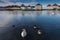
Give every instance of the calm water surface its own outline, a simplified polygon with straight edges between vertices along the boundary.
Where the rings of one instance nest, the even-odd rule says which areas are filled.
[[[26,28],[28,33],[27,38],[26,36],[25,40],[60,40],[60,11],[56,11],[58,10],[54,11],[0,11],[0,40],[21,40],[21,38],[20,33],[22,28]],[[37,35],[34,29],[33,30],[33,25],[35,25],[35,24],[39,26],[43,34],[41,35]],[[17,27],[12,27],[12,25],[15,25]]]

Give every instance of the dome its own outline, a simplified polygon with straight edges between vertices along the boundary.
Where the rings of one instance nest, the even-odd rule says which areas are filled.
[[[35,4],[38,5],[42,5],[40,4]]]
[[[29,4],[28,7],[31,7]]]
[[[53,4],[53,6],[59,6],[57,4]]]
[[[23,7],[25,7],[25,5],[23,4],[20,5]]]
[[[49,6],[51,6],[51,4],[46,5]]]

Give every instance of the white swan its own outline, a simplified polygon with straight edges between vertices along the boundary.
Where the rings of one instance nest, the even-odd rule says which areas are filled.
[[[27,36],[27,34],[26,29],[22,29],[21,35],[23,38]]]
[[[40,36],[42,33],[39,29],[37,32]]]

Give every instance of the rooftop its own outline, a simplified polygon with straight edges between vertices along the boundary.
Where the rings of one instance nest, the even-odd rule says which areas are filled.
[[[20,5],[23,7],[25,7],[25,5],[23,4]]]
[[[28,7],[31,7],[29,4]]]
[[[40,4],[35,4],[38,5],[42,5]]]
[[[50,4],[48,4],[47,7],[52,5]]]
[[[59,6],[56,4],[56,3],[52,5],[54,6]]]

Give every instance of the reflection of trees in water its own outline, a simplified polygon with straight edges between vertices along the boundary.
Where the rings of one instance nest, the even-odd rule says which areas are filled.
[[[18,14],[22,14],[23,16],[27,13],[29,12],[24,11],[20,11],[14,10],[16,11],[8,11],[9,14],[18,15]]]
[[[42,11],[36,11],[36,15],[38,16],[42,14]]]
[[[9,14],[15,15],[19,15],[23,12],[22,11],[18,11],[14,10],[16,11],[8,11]]]
[[[25,14],[31,15],[31,12],[33,14],[35,12],[30,11],[20,11],[14,10],[16,11],[9,11],[8,10],[9,14],[17,15],[21,13],[24,17]],[[38,15],[42,14],[42,11],[35,11],[36,15],[38,16]]]

